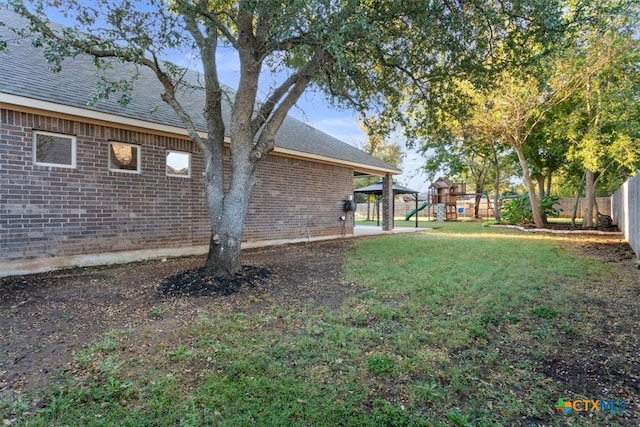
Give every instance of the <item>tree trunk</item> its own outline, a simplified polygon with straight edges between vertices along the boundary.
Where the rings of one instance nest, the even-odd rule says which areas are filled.
[[[574,228],[576,219],[580,195],[584,186],[585,180],[585,175],[584,172],[578,189],[576,198],[572,214],[571,221],[572,228]]]
[[[535,177],[538,187],[538,194],[540,198],[543,198],[545,194],[545,178],[543,174],[541,173],[537,173],[536,172]]]
[[[222,198],[222,202],[215,205],[208,205],[212,221],[211,235],[209,247],[209,253],[204,268],[205,275],[220,277],[227,277],[236,273],[241,270],[241,246],[242,232],[250,198],[255,184],[255,170],[259,161],[251,158],[252,154],[236,146],[236,152],[232,152],[232,170],[229,188]],[[219,201],[221,197],[212,197],[207,200]]]
[[[552,172],[551,168],[548,168],[546,174],[546,184],[545,195],[550,195],[551,193],[552,176]]]
[[[513,147],[518,157],[523,173],[523,177],[528,190],[531,204],[531,209],[534,223],[536,227],[541,228],[545,225],[541,212],[538,197],[535,191],[535,187],[529,171],[528,163],[525,157],[521,146],[514,143]]]
[[[501,177],[500,168],[497,149],[495,148],[494,144],[491,144],[492,153],[493,155],[492,162],[494,166],[495,177],[495,181],[494,183],[495,187],[494,204],[493,203],[494,218],[496,221],[500,221],[500,189]]]
[[[479,213],[479,209],[482,197],[482,194],[484,190],[484,186],[479,186],[476,190],[475,200],[474,207],[474,218],[478,219],[480,218]]]
[[[495,186],[494,203],[493,207],[494,211],[494,219],[498,222],[500,219],[500,195],[499,193],[501,180],[500,177],[500,168],[498,164],[497,155],[495,161]]]
[[[546,193],[545,192],[545,175],[541,173],[537,173],[535,176],[537,182],[539,199],[542,200],[544,197]],[[547,217],[545,212],[541,210],[540,214],[541,214],[543,222],[546,224],[547,222]]]
[[[595,180],[595,173],[591,171],[585,170],[585,204],[583,216],[583,222],[582,227],[583,229],[590,228],[594,227],[595,193],[596,191]]]

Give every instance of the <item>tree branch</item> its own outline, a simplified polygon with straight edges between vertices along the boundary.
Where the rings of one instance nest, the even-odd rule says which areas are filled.
[[[261,119],[262,123],[267,123],[254,148],[254,152],[259,159],[273,149],[275,142],[275,135],[286,117],[289,111],[299,99],[311,81],[315,73],[320,67],[324,52],[318,51],[312,60],[297,76],[297,78],[291,89],[271,114],[267,122],[266,117]],[[272,110],[275,104],[272,104]],[[257,116],[254,120],[258,120]]]
[[[224,23],[215,14],[208,11],[205,6],[201,11],[202,16],[210,20],[235,49],[238,50],[240,48],[238,40]],[[229,18],[232,19],[232,18],[229,14]]]
[[[162,100],[169,104],[184,124],[188,134],[193,141],[198,145],[200,149],[204,151],[206,150],[206,146],[203,140],[200,136],[191,118],[177,99],[176,96],[175,86],[169,75],[162,70],[156,57],[154,55],[153,61],[149,61],[148,67],[154,72],[161,83],[165,91],[161,96]]]

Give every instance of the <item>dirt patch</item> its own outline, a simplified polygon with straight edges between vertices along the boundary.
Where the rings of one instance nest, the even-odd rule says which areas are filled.
[[[344,256],[353,246],[353,240],[334,241],[276,247],[246,251],[243,255],[249,280],[230,281],[226,288],[215,286],[208,288],[197,277],[197,269],[204,264],[204,257],[193,257],[92,268],[80,268],[33,275],[0,278],[0,398],[14,393],[37,392],[47,387],[73,361],[73,356],[108,331],[139,327],[153,322],[154,330],[172,331],[207,312],[234,311],[257,311],[265,304],[312,304],[336,307],[345,299],[357,293],[357,288],[341,283],[341,273]],[[178,287],[166,278],[178,274],[192,279],[191,285]]]
[[[563,243],[566,250],[603,263],[608,266],[610,274],[607,278],[580,284],[574,291],[575,298],[582,302],[580,317],[572,321],[572,327],[575,333],[561,348],[546,357],[540,369],[543,374],[561,384],[566,391],[564,399],[597,398],[625,399],[629,408],[617,421],[622,425],[637,425],[640,407],[640,313],[640,272],[638,259],[629,245],[618,235],[574,236]]]

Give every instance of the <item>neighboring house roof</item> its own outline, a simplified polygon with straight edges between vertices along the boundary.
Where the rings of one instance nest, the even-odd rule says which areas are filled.
[[[131,64],[115,63],[112,69],[106,71],[98,70],[89,56],[80,56],[64,59],[61,72],[53,73],[43,54],[43,49],[32,46],[31,41],[17,36],[7,28],[0,26],[0,38],[8,41],[8,52],[0,52],[0,103],[13,104],[34,100],[25,106],[50,110],[59,105],[68,107],[54,111],[98,119],[110,116],[129,119],[121,122],[159,130],[180,129],[184,135],[184,125],[172,109],[159,98],[163,88],[152,71],[144,67],[135,67]],[[292,117],[287,117],[276,135],[276,152],[347,164],[359,172],[402,173],[397,168]],[[94,105],[88,105],[101,77],[130,76],[136,73],[140,74],[134,84],[130,102],[125,108],[119,104],[117,94],[109,99],[99,101]],[[189,71],[184,78],[194,86],[181,92],[180,100],[200,131],[206,132],[206,124],[202,113],[204,105],[204,90],[200,86],[201,76],[198,72]],[[22,27],[25,21],[16,14],[0,7],[0,21],[8,27]],[[230,128],[230,103],[223,102],[223,114],[226,127]],[[233,90],[228,93],[233,97]]]
[[[418,196],[418,201],[428,201],[430,198],[430,194],[428,193],[419,193]],[[407,199],[411,200],[415,200],[415,195],[411,194],[407,194],[409,195],[405,195],[405,202]]]

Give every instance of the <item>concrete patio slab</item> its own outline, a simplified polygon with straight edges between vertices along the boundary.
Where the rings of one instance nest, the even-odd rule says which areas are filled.
[[[395,234],[416,232],[425,231],[429,231],[433,229],[431,228],[400,227],[396,228],[390,231],[383,231],[381,226],[358,225],[354,227],[354,236],[374,235]]]

